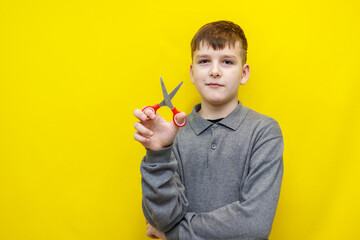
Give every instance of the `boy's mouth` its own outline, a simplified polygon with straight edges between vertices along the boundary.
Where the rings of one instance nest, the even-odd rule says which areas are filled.
[[[225,86],[224,85],[217,83],[207,83],[206,86],[208,86],[212,88],[217,88]]]

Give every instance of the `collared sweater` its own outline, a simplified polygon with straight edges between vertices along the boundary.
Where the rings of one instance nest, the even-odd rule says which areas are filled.
[[[169,147],[159,150],[147,150],[146,155],[143,159],[141,165],[143,199],[142,204],[144,215],[148,222],[157,229],[165,233],[168,240],[244,240],[267,239],[270,233],[278,202],[283,172],[283,139],[281,130],[278,123],[273,119],[243,106],[240,101],[238,107],[226,117],[217,123],[213,123],[203,118],[197,113],[201,107],[199,103],[188,116],[188,124],[179,130],[173,144]]]

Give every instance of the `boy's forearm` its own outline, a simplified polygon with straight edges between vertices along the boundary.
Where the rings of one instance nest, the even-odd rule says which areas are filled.
[[[148,150],[146,155],[142,161],[141,165],[143,204],[143,211],[146,218],[151,225],[162,232],[168,231],[182,219],[186,213],[188,204],[185,194],[184,187],[181,182],[177,173],[177,162],[172,151],[172,146],[161,150],[155,151]]]

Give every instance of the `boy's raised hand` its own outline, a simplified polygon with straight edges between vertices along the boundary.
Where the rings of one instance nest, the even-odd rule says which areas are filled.
[[[157,113],[155,113],[150,109],[145,109],[144,112],[139,109],[135,109],[133,113],[136,118],[141,121],[134,124],[135,129],[137,130],[134,135],[134,139],[141,143],[145,148],[152,150],[159,150],[166,147],[170,146],[173,142],[176,136],[179,127],[175,125],[173,121],[167,121]],[[182,112],[176,115],[176,121],[179,123],[184,123],[186,115],[184,112]]]

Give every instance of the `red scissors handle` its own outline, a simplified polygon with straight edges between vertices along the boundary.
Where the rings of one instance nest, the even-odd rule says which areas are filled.
[[[181,124],[180,124],[177,122],[175,116],[176,118],[176,115],[180,113],[175,107],[171,109],[173,113],[173,121],[176,126],[181,127],[185,126],[187,122],[187,118],[185,116],[184,122]]]
[[[161,105],[157,104],[153,106],[147,106],[143,107],[142,111],[143,113],[146,109],[150,109],[155,112],[154,113],[156,113],[156,111],[161,107],[159,106]]]
[[[183,123],[181,124],[177,122],[175,116],[176,118],[176,115],[180,113],[175,107],[171,109],[173,113],[173,121],[176,126],[181,127],[185,126],[187,122],[187,118],[185,116],[185,119]],[[156,112],[161,106],[158,104],[157,104],[153,106],[147,106],[143,107],[142,111],[144,112],[146,109],[150,109],[156,113]]]

